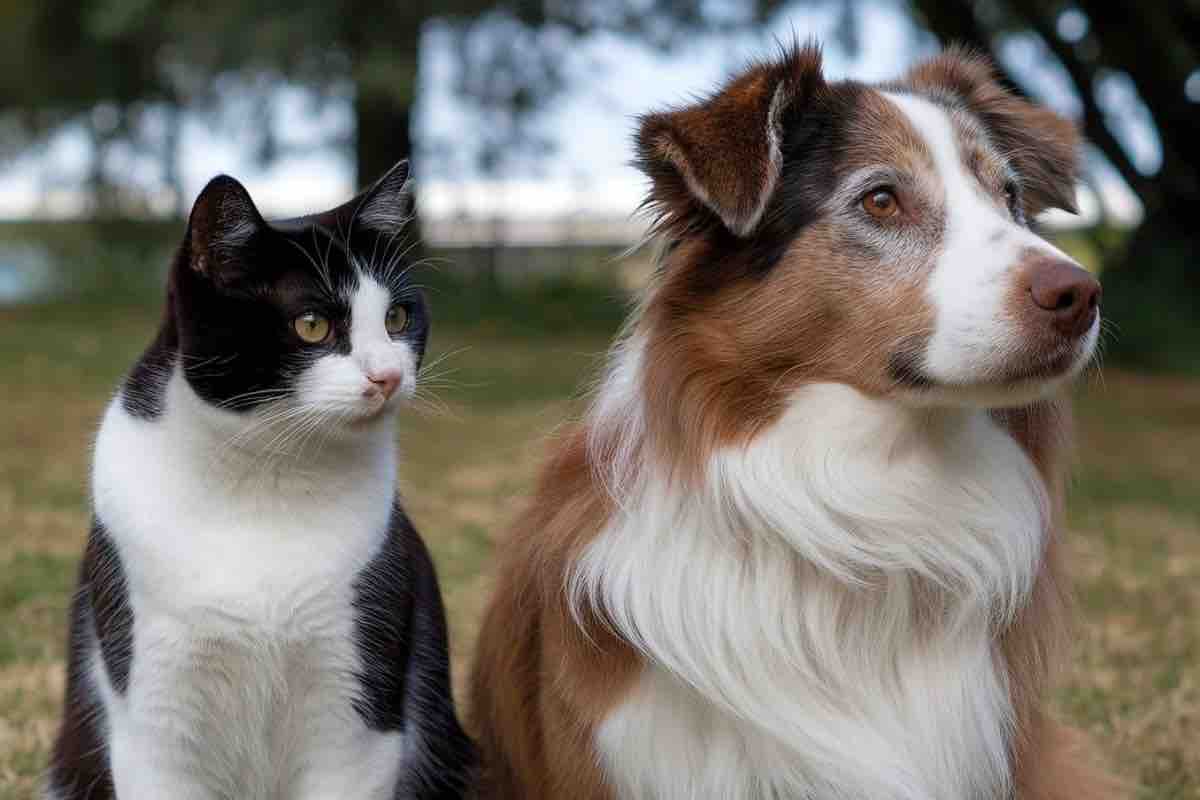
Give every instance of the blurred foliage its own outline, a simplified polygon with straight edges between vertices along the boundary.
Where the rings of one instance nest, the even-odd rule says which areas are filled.
[[[482,247],[428,248],[413,268],[413,277],[429,298],[436,327],[447,325],[460,329],[474,329],[481,336],[499,332],[518,338],[581,333],[604,335],[616,329],[628,311],[628,292],[619,285],[616,261],[623,251],[616,247],[533,247]],[[0,262],[13,252],[32,253],[39,273],[48,278],[20,293],[15,302],[22,304],[65,303],[88,308],[155,308],[162,300],[169,262],[183,229],[178,220],[107,220],[0,223]]]
[[[96,213],[143,211],[123,193],[121,177],[105,173],[105,151],[118,140],[159,156],[165,185],[178,189],[177,162],[180,111],[205,112],[220,120],[222,90],[234,87],[257,100],[244,106],[253,116],[236,120],[239,136],[249,138],[264,161],[278,155],[277,131],[268,123],[272,95],[285,80],[327,95],[351,89],[355,119],[353,148],[360,184],[414,151],[411,132],[423,26],[434,20],[449,26],[461,64],[457,88],[484,107],[508,111],[483,136],[483,159],[495,165],[505,152],[537,140],[532,127],[520,123],[563,87],[562,58],[577,38],[598,30],[613,31],[667,48],[689,33],[727,29],[761,21],[778,0],[754,0],[736,14],[708,14],[705,0],[673,0],[657,3],[623,0],[597,4],[580,0],[439,0],[346,1],[337,4],[316,0],[241,2],[234,0],[47,0],[38,3],[4,0],[0,3],[0,132],[6,132],[7,156],[21,152],[69,123],[83,126],[93,144],[91,187]]]
[[[96,215],[145,214],[145,198],[109,163],[108,152],[119,145],[155,155],[161,166],[161,184],[175,189],[177,215],[184,211],[177,170],[181,112],[202,113],[231,126],[265,161],[277,157],[283,147],[271,119],[273,99],[284,82],[309,88],[317,98],[351,98],[355,122],[350,147],[362,182],[416,149],[411,135],[423,33],[431,24],[448,33],[457,61],[455,89],[482,111],[487,123],[470,130],[486,170],[544,151],[535,114],[570,85],[571,50],[586,36],[603,31],[665,49],[684,46],[699,34],[745,30],[762,23],[789,4],[779,0],[499,0],[398,0],[367,2],[191,0],[0,0],[0,158],[26,152],[69,124],[86,130],[91,146],[91,195]],[[1111,310],[1120,314],[1112,356],[1162,367],[1167,364],[1144,350],[1169,333],[1138,321],[1144,317],[1200,325],[1200,273],[1192,264],[1200,239],[1190,211],[1200,192],[1200,112],[1184,95],[1184,84],[1200,70],[1200,0],[1157,0],[1132,6],[1100,0],[903,0],[916,22],[942,40],[968,43],[1004,66],[1003,48],[1017,37],[1038,43],[1038,73],[1064,75],[1079,101],[1080,122],[1089,140],[1143,202],[1146,218],[1139,232],[1118,248],[1092,241],[1103,256]],[[1125,82],[1148,112],[1147,123],[1161,147],[1162,163],[1150,171],[1136,162],[1119,136],[1120,110],[1103,101],[1101,88],[1115,80]],[[857,11],[871,0],[807,0],[839,8],[835,37],[848,52],[863,46]],[[255,98],[225,120],[230,92]],[[1010,72],[1005,78],[1021,92],[1038,94]]]
[[[537,339],[572,334],[610,334],[617,329],[629,312],[628,296],[611,278],[600,272],[563,273],[500,283],[488,279],[486,275],[457,272],[440,272],[423,278],[436,325],[446,324],[458,329],[472,330],[482,336],[499,334]]]

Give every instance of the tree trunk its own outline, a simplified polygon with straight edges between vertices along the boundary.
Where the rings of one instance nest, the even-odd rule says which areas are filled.
[[[362,86],[357,92],[354,105],[356,129],[355,144],[356,184],[361,188],[377,179],[399,160],[412,157],[413,143],[411,129],[411,103],[398,102],[396,97],[389,93],[372,90],[370,86]]]
[[[355,22],[348,38],[358,63],[354,67],[355,85],[354,113],[355,117],[354,148],[356,184],[360,189],[369,185],[402,159],[414,160],[414,146],[412,110],[417,87],[421,28],[416,20],[395,30],[374,24],[369,0],[350,3],[349,14]],[[421,229],[417,207],[414,202],[412,226],[419,236]],[[420,259],[423,245],[418,245],[412,252],[414,259]]]
[[[355,62],[353,66],[355,85],[355,147],[356,183],[361,189],[378,178],[399,160],[413,158],[412,109],[418,86],[421,38],[420,0],[406,0],[410,7],[387,25],[380,26],[374,0],[349,0],[346,7],[348,29],[346,39]]]

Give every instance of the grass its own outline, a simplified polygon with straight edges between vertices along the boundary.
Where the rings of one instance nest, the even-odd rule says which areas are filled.
[[[1079,461],[1070,514],[1075,572],[1082,615],[1076,657],[1057,696],[1061,714],[1090,729],[1117,770],[1140,785],[1140,800],[1200,800],[1200,461],[1200,381],[1110,372],[1081,391]],[[0,310],[0,381],[6,389],[0,425],[0,800],[31,799],[53,735],[62,689],[66,607],[87,525],[87,476],[90,437],[113,384],[151,334],[158,312],[145,305],[114,306],[78,303]],[[406,416],[401,435],[404,457],[402,486],[410,512],[429,543],[438,564],[451,620],[456,678],[461,682],[488,587],[491,550],[526,493],[550,435],[578,407],[575,401],[607,343],[620,311],[606,291],[588,293],[584,309],[559,287],[536,299],[509,293],[483,295],[447,282],[433,297],[439,313],[431,358],[447,352],[448,386],[438,389],[444,412]],[[492,322],[468,325],[465,321],[483,310]]]

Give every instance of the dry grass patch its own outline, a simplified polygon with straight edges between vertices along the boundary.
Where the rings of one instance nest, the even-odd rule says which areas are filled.
[[[1091,730],[1121,772],[1141,784],[1140,800],[1200,800],[1200,380],[1152,378],[1111,371],[1081,394],[1079,462],[1070,513],[1081,616],[1076,655],[1059,695],[1062,714]],[[59,710],[66,608],[87,523],[87,461],[94,424],[117,378],[149,337],[156,314],[147,310],[30,309],[0,314],[7,336],[0,338],[0,379],[10,390],[0,428],[0,800],[32,800]],[[441,327],[433,333],[437,352],[459,351],[439,367],[438,413],[409,414],[401,425],[402,486],[407,508],[435,555],[450,616],[455,677],[461,687],[490,580],[491,553],[514,518],[555,431],[579,409],[578,395],[608,340],[604,334],[535,339]]]

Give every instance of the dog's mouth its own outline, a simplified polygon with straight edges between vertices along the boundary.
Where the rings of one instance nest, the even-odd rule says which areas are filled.
[[[1040,343],[1014,355],[999,375],[1000,385],[1026,385],[1042,382],[1053,382],[1079,374],[1093,361],[1097,347],[1099,323],[1098,317],[1083,335],[1077,338],[1056,338],[1053,342]]]
[[[1000,386],[1012,386],[1025,385],[1042,381],[1055,381],[1086,366],[1087,358],[1083,358],[1076,348],[1054,353],[1040,354],[1023,358],[1005,369],[994,383]]]
[[[939,398],[954,403],[953,397],[960,395],[965,402],[973,402],[970,398],[987,398],[984,404],[989,405],[1008,399],[1019,400],[1042,393],[1083,372],[1092,361],[1097,346],[1094,332],[1078,340],[1035,343],[1011,354],[992,369],[980,372],[977,378],[968,382],[944,381],[930,374],[923,368],[921,355],[907,350],[899,351],[891,356],[888,362],[888,374],[899,390],[910,397],[935,401]]]

